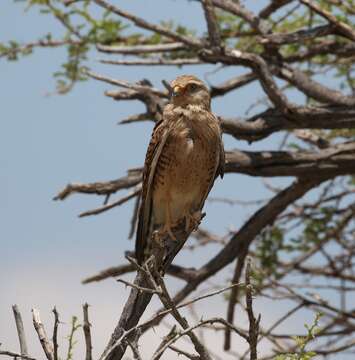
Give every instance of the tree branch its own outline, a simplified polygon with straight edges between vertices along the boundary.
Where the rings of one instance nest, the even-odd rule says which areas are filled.
[[[32,311],[33,319],[33,324],[34,326],[40,341],[41,345],[48,360],[53,360],[53,347],[51,343],[48,339],[47,335],[45,331],[43,323],[41,322],[40,315],[39,311],[33,307]]]
[[[202,44],[200,41],[189,36],[184,36],[179,34],[159,25],[152,24],[143,19],[132,14],[122,10],[116,6],[109,3],[105,0],[93,0],[96,4],[105,9],[108,10],[117,15],[125,18],[133,22],[137,26],[141,28],[149,30],[162,35],[178,42],[181,42],[193,48],[201,48]]]
[[[16,304],[12,306],[12,307],[15,320],[18,337],[20,345],[20,349],[21,355],[28,355],[28,351],[26,339],[23,322],[21,314],[17,305]]]

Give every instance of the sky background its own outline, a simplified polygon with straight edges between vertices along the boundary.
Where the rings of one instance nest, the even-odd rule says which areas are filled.
[[[0,61],[0,102],[1,108],[0,131],[0,212],[1,218],[0,237],[1,253],[0,272],[0,339],[5,349],[18,351],[17,337],[11,309],[12,304],[17,303],[22,312],[29,339],[31,355],[40,356],[39,342],[35,340],[30,311],[33,306],[39,309],[50,335],[53,321],[51,310],[56,304],[63,322],[60,330],[61,350],[64,354],[71,315],[77,315],[81,318],[81,304],[89,302],[95,356],[100,354],[118,318],[129,291],[113,280],[82,286],[81,279],[104,268],[125,262],[124,251],[133,249],[133,242],[128,240],[129,224],[133,202],[98,216],[80,219],[76,216],[82,211],[100,206],[102,199],[94,196],[76,195],[63,202],[53,202],[52,197],[69,182],[86,182],[112,180],[125,175],[127,169],[142,165],[152,126],[150,122],[126,126],[116,126],[118,121],[132,114],[141,112],[143,106],[137,102],[116,102],[104,96],[103,92],[111,87],[93,80],[79,84],[66,96],[45,96],[56,88],[52,75],[65,60],[65,51],[60,49],[37,49],[32,56],[26,57],[17,62]],[[125,68],[99,64],[96,60],[104,56],[94,53],[90,65],[93,70],[111,77],[134,81],[147,77],[159,88],[162,79],[170,80],[184,73],[192,73],[215,84],[235,75],[245,73],[246,69],[238,67],[209,74],[216,67],[208,66],[186,67],[181,70],[170,67],[149,68],[145,67]],[[43,16],[32,10],[25,13],[23,4],[7,0],[2,0],[0,8],[0,42],[15,39],[21,42],[31,41],[48,32],[62,32],[61,28],[49,17]],[[154,22],[173,16],[176,21],[196,28],[200,33],[204,31],[201,7],[194,2],[153,0],[154,6],[142,6],[143,0],[122,1],[123,8]],[[223,181],[217,181],[211,196],[225,196],[241,200],[252,200],[270,196],[259,179],[238,175],[227,175]],[[223,234],[230,228],[237,229],[253,211],[249,208],[231,207],[217,203],[206,203],[207,216],[202,225]],[[256,83],[213,102],[213,109],[216,113],[231,116],[243,115],[249,106],[262,92]],[[185,251],[176,259],[176,263],[199,266],[217,251],[217,247],[209,246],[195,255]],[[224,137],[226,149],[236,148],[254,150],[275,148],[281,135],[275,135],[270,139],[250,145]],[[199,311],[208,314],[225,314],[223,296],[201,303]],[[285,307],[281,303],[277,310],[265,301],[259,303],[257,311],[263,313],[263,323],[270,324]],[[160,337],[148,335],[143,343],[147,351],[153,351]],[[217,284],[231,275],[226,271],[205,285]],[[211,339],[216,345],[216,352],[220,352],[221,336],[212,334]],[[82,337],[80,333],[75,359],[82,357]],[[181,282],[169,279],[169,286],[172,292]],[[261,8],[266,1],[252,2],[251,9]],[[304,319],[294,319],[295,328],[303,323]],[[286,184],[291,179],[282,179],[278,183]]]

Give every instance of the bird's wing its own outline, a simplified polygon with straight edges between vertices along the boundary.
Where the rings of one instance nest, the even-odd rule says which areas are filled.
[[[220,136],[219,149],[219,162],[216,173],[216,177],[219,176],[222,178],[224,177],[225,167],[225,156],[224,145],[222,139],[222,132]]]
[[[219,138],[218,147],[216,155],[217,161],[217,165],[215,168],[215,172],[211,174],[213,176],[211,176],[209,184],[203,197],[200,205],[200,209],[202,209],[209,193],[211,190],[214,184],[215,179],[216,179],[219,175],[222,179],[224,175],[225,163],[225,154],[224,147],[222,139],[222,134],[218,119],[212,114],[214,113],[210,113],[207,115],[213,117],[216,122],[218,125]]]
[[[143,173],[143,182],[141,200],[139,212],[138,223],[135,248],[137,261],[140,265],[144,260],[144,254],[151,225],[152,196],[153,182],[157,164],[169,134],[169,128],[166,121],[160,120],[154,128],[147,151],[145,161]]]

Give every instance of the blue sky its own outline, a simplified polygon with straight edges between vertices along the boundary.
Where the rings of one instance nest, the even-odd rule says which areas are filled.
[[[102,199],[92,196],[74,196],[63,202],[53,202],[52,197],[69,182],[88,182],[114,179],[124,175],[128,168],[141,166],[152,127],[150,123],[125,126],[115,125],[119,120],[142,110],[142,105],[137,102],[125,103],[115,102],[103,95],[103,91],[112,87],[92,80],[78,85],[67,96],[45,96],[56,87],[52,75],[65,59],[65,51],[39,49],[31,56],[14,63],[0,61],[1,120],[0,125],[0,212],[1,216],[0,239],[1,251],[0,282],[3,290],[0,299],[0,339],[4,347],[14,350],[18,348],[14,323],[12,319],[11,304],[18,303],[24,315],[26,327],[30,339],[34,339],[29,310],[38,306],[49,330],[52,325],[51,308],[56,304],[64,322],[61,339],[68,333],[68,324],[71,314],[81,315],[81,304],[87,300],[92,306],[93,331],[95,339],[94,353],[99,354],[115,323],[128,292],[112,280],[97,284],[84,286],[79,283],[82,278],[106,267],[124,262],[124,251],[133,248],[133,243],[127,240],[132,203],[98,216],[80,219],[76,216],[82,211],[100,206]],[[52,20],[33,11],[25,13],[23,5],[9,0],[2,0],[0,19],[0,42],[15,39],[26,42],[50,31],[61,31]],[[171,80],[181,73],[192,73],[218,84],[228,76],[244,73],[246,69],[238,67],[206,76],[213,66],[189,67],[179,70],[170,67],[152,68],[126,68],[102,65],[96,61],[101,55],[95,53],[90,64],[93,70],[113,77],[135,81],[147,76],[158,87],[162,79]],[[193,2],[154,0],[154,6],[142,8],[142,1],[134,0],[123,3],[124,8],[156,23],[170,13],[178,21],[204,31],[200,6]],[[238,175],[227,175],[223,181],[218,181],[211,195],[250,200],[269,196],[259,179]],[[203,224],[221,234],[231,227],[238,228],[251,213],[252,209],[207,203],[207,216]],[[214,102],[212,107],[216,113],[228,116],[241,116],[255,98],[263,94],[258,85],[254,84]],[[270,149],[277,143],[279,134],[272,139],[250,145],[225,138],[226,148]],[[217,248],[210,246],[194,256],[186,252],[176,260],[186,264],[201,264],[215,252]],[[31,353],[37,356],[40,352],[37,341],[31,341]],[[210,302],[216,305],[208,310],[213,312],[222,305],[220,299]],[[263,319],[270,322],[273,314],[266,314]],[[176,288],[178,281],[170,281],[171,289]],[[258,6],[262,6],[266,1],[259,1]],[[152,347],[150,339],[145,346]],[[226,271],[222,278],[228,277]]]

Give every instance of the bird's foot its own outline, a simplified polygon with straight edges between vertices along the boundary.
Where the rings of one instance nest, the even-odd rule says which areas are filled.
[[[196,210],[193,214],[189,214],[185,216],[185,231],[187,232],[192,231],[190,232],[197,230],[202,218],[202,213],[199,209],[197,212]]]
[[[158,233],[161,238],[162,238],[168,234],[171,239],[172,240],[176,241],[177,240],[176,237],[173,232],[172,229],[174,225],[170,223],[166,223],[163,227],[158,230]]]

